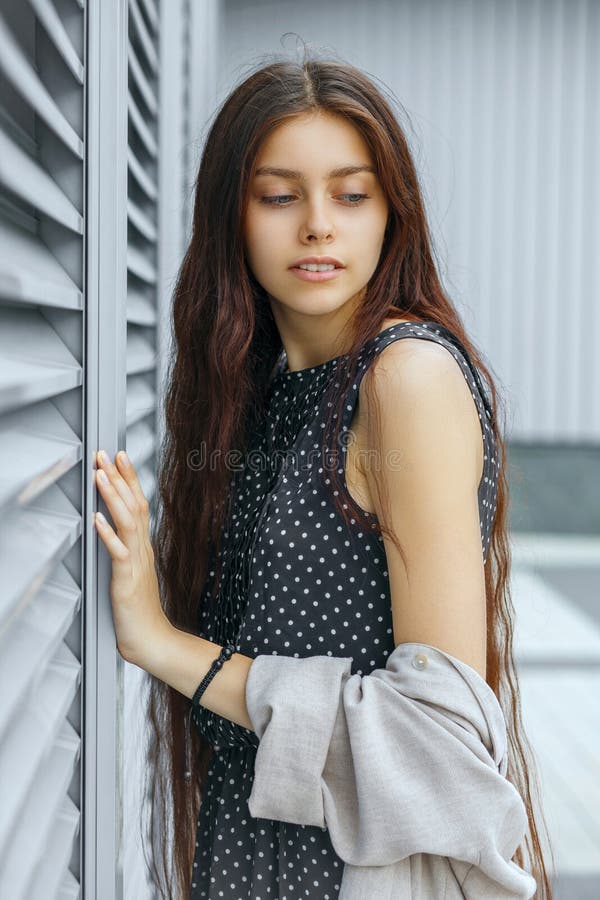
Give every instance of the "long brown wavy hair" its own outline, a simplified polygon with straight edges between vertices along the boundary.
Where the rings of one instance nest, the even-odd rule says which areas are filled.
[[[352,122],[367,143],[391,212],[378,266],[365,290],[365,299],[350,323],[346,376],[353,377],[361,347],[378,333],[386,317],[434,321],[454,332],[489,385],[494,431],[500,463],[496,512],[485,568],[487,607],[487,680],[505,713],[508,735],[508,777],[522,797],[528,812],[528,831],[512,859],[533,874],[538,884],[537,898],[551,898],[551,884],[545,866],[537,823],[544,825],[547,848],[551,849],[540,801],[535,760],[523,728],[518,680],[513,655],[514,610],[509,589],[511,559],[507,528],[508,490],[504,441],[505,407],[490,373],[440,282],[416,169],[404,133],[393,110],[394,96],[352,65],[305,50],[302,60],[273,56],[249,73],[218,108],[204,144],[195,186],[193,230],[173,291],[172,343],[165,400],[165,430],[159,457],[157,512],[153,520],[152,540],[164,611],[175,627],[198,635],[199,605],[212,559],[216,559],[227,513],[231,473],[227,454],[244,451],[250,431],[263,413],[267,387],[283,347],[264,288],[254,278],[245,258],[243,224],[253,170],[261,143],[273,129],[308,111],[320,110]],[[189,897],[201,792],[213,749],[192,727],[192,783],[186,784],[184,727],[191,700],[160,680],[147,676],[148,719],[150,724],[146,773],[147,833],[150,849],[146,860],[160,897],[178,900]],[[326,473],[332,477],[332,500],[350,527],[351,516],[369,530],[374,524],[341,488],[335,467]],[[340,405],[330,407],[337,447],[344,392],[339,391]],[[212,465],[199,467],[189,461],[201,446]],[[218,593],[219,571],[212,596]],[[381,532],[391,533],[380,520]]]

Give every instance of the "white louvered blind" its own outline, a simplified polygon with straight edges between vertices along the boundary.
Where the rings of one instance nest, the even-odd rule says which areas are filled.
[[[151,503],[154,495],[156,374],[158,187],[158,87],[159,65],[158,42],[158,11],[154,0],[129,0],[128,91],[128,154],[127,345],[127,451],[136,468],[146,497]]]
[[[82,541],[83,326],[84,204],[84,11],[78,2],[53,6],[48,0],[32,0],[28,3],[4,2],[0,10],[0,507],[0,896],[4,900],[73,900],[80,896],[80,730]]]

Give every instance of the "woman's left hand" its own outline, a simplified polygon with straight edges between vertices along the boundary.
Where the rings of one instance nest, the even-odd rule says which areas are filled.
[[[95,475],[96,484],[116,526],[116,532],[100,513],[96,514],[94,525],[112,559],[112,572],[110,591],[117,647],[123,659],[137,664],[172,628],[161,606],[158,583],[149,533],[149,505],[141,489],[134,467],[122,450],[116,457],[117,465],[113,464],[105,453],[99,451],[96,456],[98,468]],[[102,473],[106,475],[107,481],[103,484]]]

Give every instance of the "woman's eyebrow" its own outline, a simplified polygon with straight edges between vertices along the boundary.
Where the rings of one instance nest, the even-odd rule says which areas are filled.
[[[305,175],[299,171],[283,168],[267,166],[263,166],[256,170],[255,176],[266,175],[276,176],[288,179],[296,179],[301,181],[305,180]],[[361,172],[370,172],[375,174],[375,169],[369,165],[347,165],[334,168],[323,178],[328,179],[347,176]]]

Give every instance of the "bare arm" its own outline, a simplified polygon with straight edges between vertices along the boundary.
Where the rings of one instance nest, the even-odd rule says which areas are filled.
[[[95,481],[113,519],[116,531],[106,519],[95,517],[94,524],[111,557],[112,573],[110,589],[117,646],[124,659],[142,668],[190,698],[222,649],[221,645],[178,629],[171,624],[162,608],[152,549],[149,537],[149,505],[142,491],[136,472],[124,453],[117,454],[117,466],[105,455],[98,453]],[[236,653],[218,670],[199,702],[211,711],[253,731],[245,701],[245,689],[252,658]]]
[[[219,656],[222,646],[206,639],[169,626],[153,644],[147,653],[140,652],[128,660],[144,669],[191,699],[213,661]],[[225,661],[200,698],[200,705],[214,713],[250,730],[255,730],[246,707],[245,695],[248,673],[253,662],[252,658],[236,652],[229,660]]]
[[[486,594],[478,502],[478,487],[483,459],[482,431],[476,406],[459,365],[445,348],[428,341],[407,338],[390,345],[381,353],[363,382],[372,375],[372,391],[361,392],[360,399],[365,405],[369,450],[382,467],[367,467],[366,474],[378,518],[393,527],[403,549],[404,558],[385,534],[384,543],[388,562],[395,643],[421,641],[441,649],[466,662],[486,679]],[[379,407],[382,428],[381,436],[374,426],[374,406]],[[382,509],[377,488],[378,477],[381,482],[381,497],[388,498],[389,509]],[[399,454],[400,464],[392,464]]]

